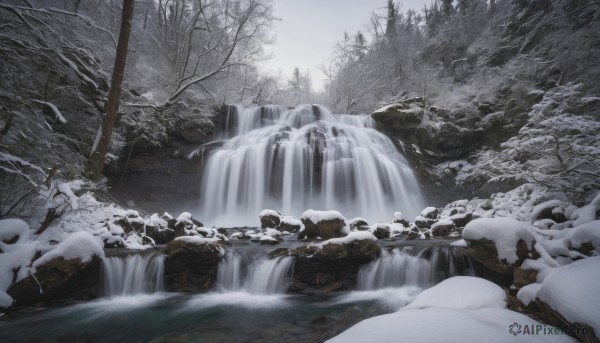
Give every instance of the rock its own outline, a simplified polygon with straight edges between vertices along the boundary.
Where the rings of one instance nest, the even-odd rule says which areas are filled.
[[[431,226],[431,234],[438,237],[441,236],[448,236],[454,229],[454,223],[452,220],[446,219],[448,220],[443,220],[436,223]]]
[[[418,216],[415,220],[415,224],[418,228],[423,229],[430,229],[431,227],[436,221],[432,219],[425,218],[421,216]]]
[[[530,254],[532,254],[531,258],[535,259],[539,257],[536,252],[530,252],[525,241],[521,239],[517,241],[516,252],[519,259],[516,263],[510,264],[504,260],[500,260],[496,246],[494,242],[484,238],[485,239],[473,240],[468,240],[469,249],[466,250],[467,254],[474,260],[480,263],[487,268],[498,273],[508,275],[512,275],[515,267],[521,264],[524,259],[529,258]]]
[[[377,239],[385,239],[390,237],[390,229],[389,225],[381,223],[379,223],[373,233]]]
[[[299,236],[299,238],[304,238],[304,237],[313,239],[317,237],[320,237],[325,240],[344,236],[345,234],[343,230],[346,224],[343,216],[338,211],[317,211],[309,210],[304,212],[301,218],[301,221],[304,226],[304,229]]]
[[[290,250],[280,249],[273,253],[279,256],[295,256],[294,274],[292,283],[289,290],[297,293],[312,294],[320,294],[334,291],[351,289],[356,283],[356,278],[360,267],[378,258],[380,254],[380,249],[374,240],[360,240],[344,244],[327,244],[320,248],[314,245],[304,246]]]
[[[358,217],[355,218],[351,220],[350,220],[348,224],[350,228],[350,230],[359,230],[359,228],[366,227],[368,227],[368,224],[366,220],[362,218]]]
[[[417,232],[411,231],[407,234],[406,239],[407,240],[412,240],[420,238],[421,234]],[[427,231],[424,233],[426,238],[429,238],[430,234],[429,231]]]
[[[473,218],[473,214],[471,213],[459,213],[457,214],[451,215],[449,219],[453,221],[454,225],[459,228],[463,227],[470,222]]]
[[[156,244],[166,244],[172,241],[176,237],[173,229],[165,228],[158,226],[146,226],[146,235],[154,240]]]
[[[15,306],[31,305],[40,302],[47,302],[60,299],[81,300],[89,300],[98,297],[98,285],[100,284],[101,266],[101,260],[98,256],[93,256],[90,262],[85,263],[78,259],[74,259],[66,260],[62,257],[54,259],[36,268],[35,276],[30,276],[15,283],[9,288],[7,293],[15,299]]]
[[[206,118],[199,117],[194,120],[190,120],[180,121],[175,129],[179,131],[179,135],[183,141],[187,143],[194,144],[200,144],[205,143],[211,138],[213,133],[215,129],[214,125],[210,119]]]
[[[377,122],[385,126],[389,126],[394,129],[404,129],[413,127],[413,128],[420,124],[423,120],[424,110],[421,106],[423,105],[423,98],[412,98],[385,106],[372,113],[372,118]]]
[[[261,228],[265,229],[266,228],[275,228],[279,226],[281,221],[281,217],[279,213],[275,211],[271,210],[263,210],[259,216],[259,217],[261,224]]]
[[[425,218],[427,219],[431,219],[435,220],[438,218],[439,214],[439,209],[432,207],[427,207],[421,212],[420,216]]]
[[[538,271],[533,269],[525,269],[519,266],[519,267],[514,268],[513,279],[513,284],[517,287],[521,287],[537,282]]]
[[[165,274],[164,279],[166,291],[181,292],[203,292],[207,291],[213,287],[216,280],[218,265],[221,259],[223,252],[221,245],[217,243],[194,244],[180,239],[176,239],[168,244],[163,251],[165,255]]]

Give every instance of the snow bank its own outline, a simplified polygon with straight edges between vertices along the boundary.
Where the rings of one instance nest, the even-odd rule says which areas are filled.
[[[14,281],[18,281],[26,277],[30,274],[30,270],[29,266],[37,251],[35,243],[28,243],[9,245],[0,244],[4,253],[0,253],[0,307],[9,307],[12,303],[13,299],[6,293],[7,290]],[[15,280],[14,271],[18,270]]]
[[[521,327],[541,324],[525,315],[505,309],[497,308],[471,309],[441,308],[428,308],[426,309],[418,309],[404,310],[390,314],[378,316],[360,322],[327,342],[332,343],[360,343],[367,342],[390,343],[403,342],[420,343],[441,342],[454,343],[477,342],[495,343],[516,342],[576,342],[576,340],[566,335],[524,335],[515,331],[510,332],[511,325],[515,323]]]
[[[517,241],[524,240],[530,250],[534,239],[527,223],[510,218],[478,218],[468,223],[465,227],[462,234],[463,238],[467,240],[472,240],[487,239],[494,242],[500,259],[505,259],[510,264],[515,263],[518,259],[516,252]]]
[[[588,325],[593,328],[596,334],[600,333],[600,298],[597,293],[600,288],[600,256],[588,258],[587,259],[579,260],[565,266],[561,267],[545,278],[541,285],[537,296],[543,301],[572,323],[576,323]]]
[[[104,257],[103,244],[91,234],[85,231],[80,231],[71,234],[54,248],[43,255],[37,260],[32,265],[34,269],[39,266],[59,257],[63,257],[65,260],[80,259],[83,263],[91,261],[92,257],[95,256]]]
[[[477,277],[463,276],[455,276],[441,282],[435,286],[425,290],[417,296],[413,302],[401,310],[416,309],[420,309],[432,307],[439,307],[463,309],[488,308],[506,308],[506,295],[502,288],[491,282]]]

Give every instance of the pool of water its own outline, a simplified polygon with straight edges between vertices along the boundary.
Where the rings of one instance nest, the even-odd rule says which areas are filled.
[[[417,287],[402,287],[373,291],[351,292],[325,296],[286,295],[282,294],[251,294],[244,292],[213,292],[196,295],[169,293],[159,293],[112,297],[51,309],[41,309],[22,313],[18,316],[0,322],[0,342],[7,342],[231,342],[321,342],[336,335],[361,320],[377,315],[394,311],[405,305],[422,290]]]

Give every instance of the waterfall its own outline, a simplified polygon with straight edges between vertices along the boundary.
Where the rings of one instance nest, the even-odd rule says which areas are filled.
[[[372,221],[386,220],[396,211],[401,211],[410,218],[418,215],[423,203],[416,179],[407,161],[398,151],[390,139],[376,130],[374,121],[367,115],[334,115],[325,108],[317,105],[303,105],[293,109],[277,106],[249,107],[230,107],[225,126],[228,130],[225,145],[209,154],[202,177],[200,216],[210,222],[231,226],[243,226],[256,221],[258,213],[265,208],[272,208],[285,214],[298,216],[308,208],[338,210],[348,216],[361,216]]]
[[[103,259],[103,294],[107,296],[128,295],[132,295],[144,293],[153,293],[163,290],[164,264],[164,255],[157,253],[151,253],[149,254],[135,254],[124,256],[119,256],[107,257]]]
[[[217,288],[223,291],[238,291],[242,290],[254,294],[263,294],[284,293],[288,287],[287,282],[292,272],[293,262],[293,257],[277,257],[270,260],[264,256],[250,256],[246,253],[242,252],[229,251],[219,265],[217,280]]]
[[[361,268],[358,275],[358,290],[374,290],[389,287],[412,286],[429,287],[447,278],[458,275],[473,275],[473,270],[469,257],[449,246],[432,246],[421,251],[415,256],[396,248],[389,252],[383,250],[379,259]]]

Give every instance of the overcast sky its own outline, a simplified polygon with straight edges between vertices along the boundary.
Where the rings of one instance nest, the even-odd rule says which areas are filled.
[[[302,72],[309,71],[313,80],[313,87],[318,89],[322,88],[324,77],[317,67],[331,56],[335,42],[342,39],[344,30],[353,35],[359,30],[365,31],[364,26],[368,23],[371,12],[377,11],[385,15],[387,0],[274,0],[275,15],[282,20],[275,23],[276,41],[274,45],[270,47],[275,57],[266,64],[266,69],[276,73],[280,69],[286,78],[290,76],[297,65]],[[402,0],[400,11],[404,12],[410,9],[421,10],[424,4],[430,5],[431,0]]]

